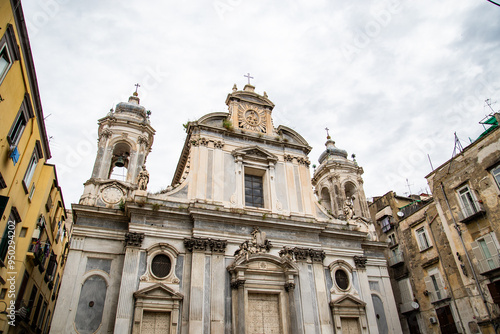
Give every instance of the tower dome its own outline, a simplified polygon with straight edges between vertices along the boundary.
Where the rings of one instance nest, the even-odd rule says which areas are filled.
[[[327,140],[325,144],[326,148],[326,150],[320,155],[319,160],[320,164],[324,162],[325,160],[330,159],[335,159],[341,157],[339,158],[347,159],[347,155],[348,155],[346,150],[340,149],[335,146],[335,142],[332,140],[330,136],[327,136]]]

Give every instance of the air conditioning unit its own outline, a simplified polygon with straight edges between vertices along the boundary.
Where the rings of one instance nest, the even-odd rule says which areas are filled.
[[[430,317],[430,319],[429,319],[431,324],[436,324],[437,322],[437,321],[436,317]]]

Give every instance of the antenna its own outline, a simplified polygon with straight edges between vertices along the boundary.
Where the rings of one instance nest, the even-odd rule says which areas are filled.
[[[434,171],[434,169],[432,164],[431,159],[429,154],[427,154],[428,158],[431,168],[432,171]]]
[[[486,105],[490,108],[493,113],[495,112],[492,107],[493,106],[491,105],[496,103],[496,101],[492,103],[491,101],[492,100],[488,98],[488,99],[485,100]]]
[[[463,151],[463,147],[460,141],[455,132],[454,134],[455,138],[454,148],[451,159],[453,159],[455,156]],[[448,172],[449,174],[453,160],[451,160],[449,165]],[[457,147],[459,151],[459,153],[457,153]]]
[[[410,185],[407,177],[406,179],[406,183],[409,190],[409,196],[407,197],[411,196],[412,192],[411,191]],[[412,183],[411,185],[413,185]]]

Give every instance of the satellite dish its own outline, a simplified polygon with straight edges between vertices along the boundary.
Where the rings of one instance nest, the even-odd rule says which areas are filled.
[[[404,218],[404,213],[402,211],[398,211],[400,212],[397,212],[398,217],[402,218],[403,216]]]
[[[419,304],[416,302],[412,302],[411,305],[415,310],[419,309]]]

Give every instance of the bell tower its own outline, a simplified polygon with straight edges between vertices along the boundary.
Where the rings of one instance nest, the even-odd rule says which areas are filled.
[[[150,124],[150,112],[140,105],[140,101],[137,90],[130,96],[128,102],[117,103],[115,110],[111,109],[106,116],[98,120],[98,150],[91,178],[84,185],[84,192],[80,199],[80,204],[94,206],[118,208],[120,203],[133,198],[134,193],[138,188],[138,177],[144,166],[153,143],[155,131]]]
[[[315,169],[312,180],[312,184],[315,188],[315,191],[320,202],[330,215],[336,218],[347,220],[357,217],[366,219],[370,219],[366,198],[363,187],[363,180],[361,176],[363,173],[363,168],[358,166],[353,153],[352,160],[348,159],[347,151],[336,147],[328,132],[327,127],[327,140],[325,144],[326,148],[319,158],[320,165]]]

